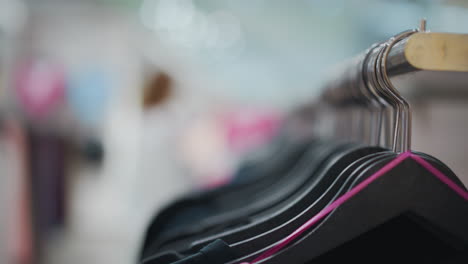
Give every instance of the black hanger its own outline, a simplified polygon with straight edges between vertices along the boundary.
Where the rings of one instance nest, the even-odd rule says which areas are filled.
[[[263,212],[252,219],[250,223],[244,224],[235,229],[227,231],[217,235],[205,238],[203,241],[197,242],[191,248],[191,252],[195,252],[201,247],[216,239],[222,239],[229,244],[236,243],[243,240],[250,241],[243,247],[249,250],[255,249],[258,243],[268,243],[272,241],[262,237],[256,240],[251,238],[265,233],[278,226],[282,226],[281,230],[277,231],[276,236],[286,233],[291,229],[291,225],[282,225],[294,218],[311,205],[317,200],[341,172],[351,163],[357,159],[372,153],[383,151],[384,149],[376,147],[357,147],[349,148],[335,150],[334,154],[323,164],[321,169],[317,171],[305,170],[308,168],[302,168],[300,173],[307,176],[307,182],[301,182],[301,188],[292,194],[287,200]],[[172,245],[166,248],[181,250],[187,247],[186,243],[194,239],[190,238],[187,242],[181,241],[179,245]],[[241,247],[239,252],[243,252]],[[294,177],[295,173],[290,176]],[[295,180],[292,177],[291,181]]]
[[[309,191],[308,198],[295,204],[306,208],[301,211],[285,211],[282,218],[278,217],[274,218],[273,223],[279,223],[275,226],[264,222],[256,225],[245,226],[236,230],[231,230],[217,237],[232,245],[232,248],[240,255],[247,255],[254,252],[254,248],[258,250],[268,246],[273,241],[279,240],[295,230],[304,222],[320,211],[323,207],[327,205],[341,187],[342,183],[353,170],[368,159],[377,158],[384,153],[388,155],[388,152],[381,152],[385,149],[379,148],[373,148],[374,152],[359,159],[343,169],[339,166],[353,159],[358,152],[355,150],[342,156],[340,162],[332,162],[330,167],[323,172],[321,177],[320,188],[316,187]],[[192,251],[197,250],[212,240],[207,239],[203,241],[195,241],[192,245]],[[260,226],[265,227],[260,230]],[[329,185],[328,181],[332,181]],[[358,150],[362,151],[362,148]]]
[[[407,159],[378,179],[347,202],[339,207],[314,229],[292,244],[267,260],[260,263],[306,263],[355,238],[368,232],[385,223],[399,217],[404,217],[412,221],[432,235],[443,241],[442,245],[449,245],[453,252],[461,255],[468,247],[468,202],[458,195],[412,159]],[[369,176],[389,161],[383,159],[364,171],[353,184],[353,186]],[[445,166],[438,161],[426,158],[431,164],[452,179],[456,179],[455,175]],[[379,201],[382,206],[375,206],[375,201]],[[380,263],[388,263],[383,259],[379,259]],[[455,184],[461,184],[457,180]]]
[[[301,182],[297,183],[297,181],[289,181],[295,177],[293,175],[304,170],[304,167],[313,170],[317,169],[323,162],[325,160],[336,151],[344,146],[341,144],[333,143],[322,141],[317,141],[308,148],[307,152],[299,162],[295,169],[289,171],[281,175],[283,177],[272,177],[272,186],[268,187],[274,190],[270,191],[275,197],[270,197],[267,195],[263,195],[264,200],[261,200],[249,207],[243,199],[245,208],[240,207],[241,212],[233,215],[231,221],[222,221],[225,219],[215,219],[221,224],[219,229],[223,229],[228,227],[231,225],[245,224],[245,217],[250,216],[245,213],[252,208],[257,211],[263,208],[265,203],[270,206],[275,204],[282,197],[278,194],[286,192],[282,188],[288,185],[286,195],[289,195],[294,192],[297,188],[301,186]],[[162,236],[162,238],[156,240],[147,248],[145,257],[160,251],[159,248],[163,245],[170,244],[165,248],[177,248],[169,243],[172,241],[177,241],[175,242],[190,245],[191,238],[188,243],[184,243],[181,238],[189,238],[193,235],[199,234],[203,235],[208,231],[205,227],[206,225],[201,224],[194,226],[193,230],[182,229],[180,233],[173,233],[166,237]],[[305,181],[309,175],[302,173],[297,180]],[[241,195],[242,198],[245,199],[246,195]],[[252,198],[247,201],[256,201]],[[262,191],[258,189],[257,193]],[[239,200],[238,196],[234,198]],[[215,229],[211,231],[218,231]]]
[[[366,163],[371,163],[392,155],[390,152],[385,151],[383,152],[379,152],[368,155],[354,162],[341,172],[321,195],[317,199],[298,215],[292,216],[289,220],[282,223],[282,225],[257,236],[241,241],[235,243],[232,247],[239,255],[244,255],[244,252],[248,252],[253,253],[252,249],[256,248],[258,249],[262,249],[271,245],[271,241],[276,241],[280,240],[288,235],[298,228],[304,223],[322,210],[326,206],[334,200],[334,198],[345,191],[343,187],[350,174],[356,173],[356,170],[362,170],[366,165]]]
[[[391,160],[395,155],[396,154],[394,154],[386,152],[382,153],[378,153],[373,155],[368,155],[373,157],[369,159],[365,162],[363,157],[360,161],[360,166],[357,166],[359,162],[357,162],[353,164],[357,171],[356,167],[361,168],[361,169],[367,165],[364,163],[373,163],[373,165],[379,164],[379,162],[375,162],[376,160],[380,160],[380,163],[386,163],[388,162],[388,158],[389,156]],[[452,177],[450,178],[454,179],[457,184],[461,184],[453,174],[447,173],[447,176]],[[439,164],[437,164],[441,170],[448,170],[448,168],[439,162]],[[349,187],[350,185],[349,183],[351,178],[347,178],[347,184],[343,184]],[[434,158],[427,158],[433,162],[437,162],[439,161],[432,159]],[[321,261],[316,263],[334,263],[332,262],[323,262],[323,258]],[[347,171],[352,170],[351,166],[347,168],[344,170]],[[167,263],[165,262],[147,262],[150,263]],[[338,195],[344,191],[342,190],[336,194]],[[235,250],[235,246],[231,249]],[[236,251],[236,255],[240,252]],[[189,263],[187,262],[180,262],[183,263]],[[423,155],[421,155],[425,157],[427,156]],[[384,160],[381,158],[384,157]],[[348,246],[348,250],[349,252],[349,248]],[[315,263],[317,262],[312,262]]]
[[[232,193],[229,197],[216,196],[221,199],[221,201],[208,199],[210,200],[204,202],[208,203],[211,202],[216,204],[214,207],[219,210],[213,215],[218,215],[214,219],[207,215],[208,223],[201,223],[199,221],[194,225],[182,229],[177,233],[172,233],[167,236],[162,236],[157,240],[153,242],[149,250],[150,252],[154,252],[159,248],[161,244],[165,244],[199,233],[206,233],[217,224],[221,224],[221,229],[227,225],[243,223],[243,220],[249,211],[249,205],[245,198],[250,197],[249,201],[254,201],[254,197],[257,193],[270,189],[274,189],[271,192],[276,194],[279,191],[273,191],[290,184],[287,177],[292,169],[286,166],[286,168],[278,169],[273,171],[269,170],[270,179],[257,187]],[[294,166],[301,168],[306,165],[310,167],[314,167],[318,165],[322,159],[318,159],[315,156],[319,153],[323,153],[318,150],[331,147],[329,143],[328,145],[321,141],[319,142],[315,141],[307,148],[307,152],[301,160],[310,160],[315,157],[318,161],[307,164],[301,164],[301,161],[297,162],[300,164]],[[250,205],[253,209],[262,208],[262,201],[258,201],[254,204]],[[229,204],[230,200],[237,200],[237,202],[241,201],[242,202],[235,207]],[[230,209],[228,212],[228,216],[223,216],[223,212],[227,210],[225,204],[228,204]],[[278,164],[272,163],[270,168],[275,169]],[[230,216],[233,222],[226,223]],[[275,203],[274,199],[268,203]],[[276,199],[281,198],[276,195]],[[234,210],[237,207],[239,211]],[[242,196],[242,200],[238,198]]]
[[[189,223],[197,223],[198,219],[194,216],[193,212],[197,211],[197,215],[203,218],[218,214],[220,209],[222,209],[222,202],[218,198],[224,195],[249,193],[258,191],[263,186],[267,186],[276,181],[286,173],[300,158],[308,149],[312,149],[319,144],[316,140],[308,140],[305,142],[282,144],[281,151],[276,152],[273,156],[266,160],[261,162],[252,168],[252,177],[239,183],[218,188],[214,190],[200,193],[193,193],[178,200],[162,210],[153,219],[146,232],[146,236],[141,251],[141,257],[144,258],[153,251],[154,245],[159,238],[178,236],[179,233],[183,234],[189,234],[194,231],[180,225],[174,226],[181,221],[177,219],[186,219],[187,215],[191,216]]]

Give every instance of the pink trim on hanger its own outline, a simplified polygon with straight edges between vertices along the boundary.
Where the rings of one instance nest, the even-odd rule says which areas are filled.
[[[422,158],[414,154],[411,154],[411,158],[417,162],[430,172],[441,181],[447,185],[455,192],[468,201],[468,192],[464,190],[460,186],[456,184],[449,178],[428,162]]]
[[[398,155],[396,159],[394,159],[368,178],[360,183],[326,207],[312,218],[292,233],[265,252],[256,258],[251,262],[243,262],[239,264],[255,264],[270,257],[285,247],[302,234],[309,229],[319,221],[321,220],[334,210],[364,189],[371,183],[389,171],[408,158],[411,158],[421,165],[463,198],[468,201],[468,192],[464,190],[456,184],[431,164],[420,157],[408,151]]]

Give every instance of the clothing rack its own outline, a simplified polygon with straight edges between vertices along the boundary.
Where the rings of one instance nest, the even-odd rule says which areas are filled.
[[[466,84],[468,80],[468,34],[434,33],[426,31],[426,23],[423,19],[419,28],[402,32],[383,42],[374,44],[367,50],[351,60],[340,65],[338,69],[332,72],[334,77],[327,82],[317,104],[321,109],[319,129],[316,134],[329,135],[355,142],[365,142],[371,145],[390,147],[396,152],[409,150],[411,145],[411,111],[409,101],[425,99],[432,97],[468,98],[468,90]]]
[[[151,222],[147,230],[141,253],[140,264],[243,264],[356,263],[452,263],[468,263],[468,191],[449,167],[430,155],[411,150],[411,106],[394,84],[394,78],[422,73],[468,73],[468,49],[463,45],[468,36],[451,34],[427,33],[423,22],[420,29],[405,31],[375,46],[343,66],[327,85],[321,98],[294,113],[288,125],[307,123],[313,128],[303,133],[287,133],[278,138],[278,149],[263,161],[246,168],[244,182],[229,184],[218,189],[183,197],[161,211]],[[446,85],[437,87],[441,91],[446,90]],[[314,121],[306,122],[306,117],[311,117]]]
[[[468,59],[468,34],[441,33],[429,32],[423,30],[402,39],[391,48],[387,58],[387,74],[400,93],[406,98],[411,100],[432,97],[444,97],[460,99],[468,99]],[[373,70],[368,62],[361,67],[366,56],[375,56],[367,51],[346,63],[332,75],[341,77],[330,80],[325,86],[323,97],[334,100],[342,101],[352,95],[346,90],[351,86],[361,82],[361,75],[355,73],[357,68],[369,72]]]

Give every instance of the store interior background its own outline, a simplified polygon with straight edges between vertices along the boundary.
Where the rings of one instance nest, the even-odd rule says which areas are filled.
[[[417,27],[421,18],[427,18],[430,31],[468,33],[468,0],[408,1],[335,0],[331,1],[305,0],[296,1],[262,0],[0,0],[0,194],[0,263],[93,264],[107,263],[120,264],[134,263],[146,224],[157,210],[181,194],[194,189],[212,188],[228,181],[240,162],[274,136],[287,114],[302,105],[313,102],[334,66],[366,49],[373,43],[384,40],[404,30]],[[34,134],[41,138],[59,139],[64,149],[64,168],[59,168],[65,193],[58,197],[66,210],[62,220],[41,231],[40,241],[35,241],[33,259],[17,261],[26,250],[16,239],[23,230],[17,217],[19,184],[16,175],[28,173],[30,160],[22,163],[10,138],[19,130],[19,134]],[[468,108],[465,100],[450,101],[437,99],[414,103],[414,148],[441,158],[468,185],[468,161],[466,157],[468,124]],[[29,155],[29,159],[41,159],[47,152],[37,155]],[[55,96],[51,83],[61,89]]]

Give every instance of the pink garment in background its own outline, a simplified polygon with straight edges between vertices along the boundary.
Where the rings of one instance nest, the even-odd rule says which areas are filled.
[[[35,119],[43,119],[53,111],[63,99],[64,95],[65,80],[63,68],[47,61],[41,60],[32,60],[21,64],[17,69],[15,73],[15,82],[14,89],[21,108],[26,112],[26,114]]]
[[[254,150],[270,141],[276,134],[282,122],[281,116],[276,112],[269,110],[252,109],[246,110],[242,109],[228,112],[221,115],[220,122],[221,129],[225,140],[226,152],[230,153],[227,157],[232,158],[238,161],[246,152]],[[231,181],[236,169],[237,165],[229,171],[226,171],[223,175],[219,175],[216,177],[211,177],[211,180],[203,184],[203,189],[212,189],[227,184]]]
[[[197,184],[203,189],[212,189],[228,183],[231,181],[234,174],[247,153],[260,147],[271,140],[276,134],[282,122],[281,114],[273,110],[259,109],[244,109],[238,108],[225,110],[215,113],[193,121],[185,130],[184,135],[180,141],[182,157],[188,168],[192,173]]]
[[[247,110],[242,110],[232,111],[221,116],[225,128],[226,138],[228,147],[234,152],[241,153],[254,149],[269,141],[277,132],[282,120],[281,115],[273,111],[254,109]]]

